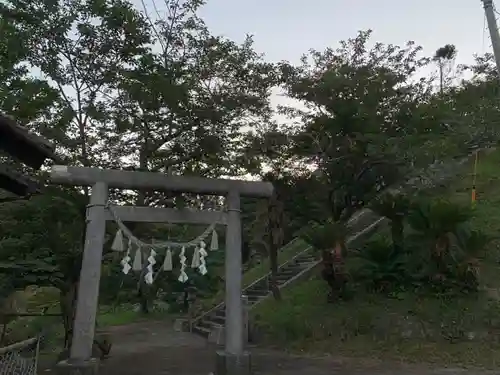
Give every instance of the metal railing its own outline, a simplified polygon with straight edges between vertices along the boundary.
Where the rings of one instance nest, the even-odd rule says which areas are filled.
[[[39,350],[41,337],[35,337],[0,348],[0,375],[36,375],[37,373]]]
[[[357,239],[363,235],[373,230],[376,230],[380,224],[388,220],[383,217],[379,217],[372,223],[352,236],[347,239],[346,243],[349,244]],[[280,290],[284,288],[292,283],[303,275],[303,274],[308,272],[319,265],[323,261],[320,259],[315,262],[311,264],[297,274],[293,276],[282,284],[278,286]],[[258,300],[251,306],[253,307],[257,305],[265,299]]]
[[[211,308],[197,317],[193,319],[191,325],[194,325],[221,307],[225,305],[225,301],[223,301]],[[303,244],[307,246],[303,250],[294,255],[294,256],[283,263],[279,265],[278,270],[285,267],[290,264],[294,261],[299,257],[310,251],[313,248],[305,243]],[[358,211],[352,216],[348,222],[348,225],[354,224],[370,210],[366,209],[363,209]],[[271,272],[269,272],[264,275],[243,288],[243,291],[247,290],[271,276]],[[291,241],[286,244],[282,249],[289,246],[293,243],[301,241],[301,237],[296,237]]]

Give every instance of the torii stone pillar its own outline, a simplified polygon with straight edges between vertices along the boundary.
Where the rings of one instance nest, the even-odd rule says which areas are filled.
[[[80,167],[53,166],[51,173],[52,182],[63,185],[78,186],[92,186],[92,194],[87,213],[87,225],[74,328],[70,358],[59,365],[59,370],[65,374],[96,374],[98,367],[96,360],[91,358],[98,301],[102,253],[104,242],[106,221],[113,219],[105,207],[109,188],[186,192],[201,194],[227,196],[227,213],[209,211],[179,210],[163,208],[139,207],[115,207],[116,212],[124,221],[155,222],[210,223],[216,222],[227,225],[226,234],[226,262],[225,266],[226,284],[226,325],[225,350],[217,352],[216,375],[245,375],[250,373],[250,355],[244,349],[244,328],[242,298],[242,252],[240,201],[241,196],[266,198],[272,196],[273,188],[271,183],[223,179],[209,179],[194,177],[170,176],[158,173],[137,172]]]

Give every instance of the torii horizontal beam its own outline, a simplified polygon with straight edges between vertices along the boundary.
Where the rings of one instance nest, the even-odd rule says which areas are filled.
[[[110,209],[116,214],[117,218],[124,222],[137,222],[158,223],[162,223],[166,222],[170,223],[187,224],[219,224],[226,225],[227,221],[226,213],[221,211],[211,211],[188,209],[189,208],[182,209],[147,207],[119,206],[114,206]],[[114,217],[108,208],[106,211],[106,221],[113,221]]]
[[[236,180],[226,179],[211,179],[198,177],[176,176],[172,176],[161,173],[130,171],[81,167],[70,167],[58,165],[52,167],[50,177],[52,182],[63,185],[78,186],[92,186],[99,182],[103,182],[110,188],[115,188],[137,190],[150,190],[180,192],[189,192],[197,194],[210,195],[227,195],[230,191],[238,193],[241,196],[247,196],[261,198],[269,198],[273,193],[273,185],[268,182]]]

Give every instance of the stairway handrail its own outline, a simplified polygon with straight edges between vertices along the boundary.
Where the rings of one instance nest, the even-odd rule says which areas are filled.
[[[296,258],[304,254],[313,248],[306,243],[303,244],[307,245],[305,249],[296,254],[291,258],[279,265],[278,269],[282,268],[293,262]],[[355,213],[348,221],[348,226],[349,226],[357,222],[365,213],[370,210],[363,208]],[[243,288],[243,289],[247,289],[251,287],[265,279],[271,276],[272,272],[269,272],[264,275]],[[298,236],[292,241],[298,241],[302,237]]]
[[[200,321],[205,317],[221,307],[225,304],[225,299],[223,301],[208,310],[192,320],[192,325]],[[296,254],[291,258],[278,266],[278,269],[282,268],[290,263],[300,256],[311,250],[313,246],[307,245],[306,248]],[[359,220],[366,213],[371,210],[364,208],[355,213],[348,221],[348,225],[353,224]],[[242,292],[247,289],[248,289],[267,278],[271,277],[271,272],[269,272],[264,275],[243,288],[242,287]],[[299,235],[292,240],[283,247],[290,245],[290,243],[295,242],[302,238]]]
[[[360,236],[371,230],[377,226],[381,223],[387,220],[385,217],[377,217],[375,221],[359,231],[353,234],[351,237],[347,239],[346,243],[349,243],[355,240]],[[323,260],[320,259],[306,267],[305,269],[300,271],[300,272],[289,279],[282,284],[278,286],[280,290],[299,278],[303,274],[318,266]],[[257,305],[265,299],[259,299],[254,303],[252,307]]]

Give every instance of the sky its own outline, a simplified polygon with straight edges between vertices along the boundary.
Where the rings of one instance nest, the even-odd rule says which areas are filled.
[[[256,50],[265,54],[266,58],[273,61],[286,60],[296,62],[304,52],[311,48],[320,49],[327,47],[335,47],[339,41],[355,36],[358,30],[373,29],[373,41],[400,45],[411,39],[423,47],[430,56],[438,48],[448,43],[456,45],[458,50],[458,63],[470,62],[473,53],[481,53],[490,49],[489,34],[485,33],[484,14],[481,0],[246,0],[209,0],[200,13],[214,34],[223,35],[235,40],[242,40],[247,33],[254,35]]]
[[[432,56],[436,49],[446,44],[454,44],[458,49],[457,63],[470,63],[475,52],[481,54],[491,51],[491,43],[487,29],[481,0],[245,0],[207,0],[207,4],[201,9],[200,15],[214,34],[222,35],[239,42],[244,40],[246,34],[253,34],[256,51],[264,54],[266,60],[274,62],[284,60],[297,63],[302,55],[312,48],[322,50],[328,47],[336,47],[339,41],[354,37],[359,30],[373,29],[372,41],[390,44],[402,45],[411,40],[422,46],[426,55]],[[286,99],[275,93],[272,100],[273,104],[290,104]],[[147,7],[153,15],[152,0],[144,0]],[[156,0],[157,7],[161,9],[162,0]],[[143,8],[139,0],[135,0],[139,9]]]

